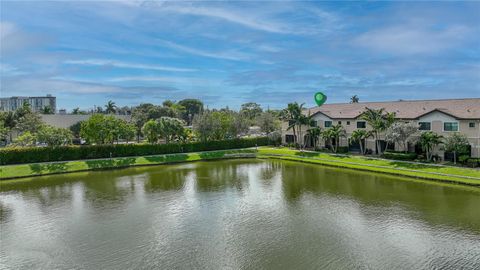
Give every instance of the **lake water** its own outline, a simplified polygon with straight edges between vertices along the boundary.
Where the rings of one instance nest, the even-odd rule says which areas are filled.
[[[443,185],[387,176],[285,161],[244,159],[193,163],[51,176],[1,184],[0,201],[0,269],[480,269],[480,189]]]

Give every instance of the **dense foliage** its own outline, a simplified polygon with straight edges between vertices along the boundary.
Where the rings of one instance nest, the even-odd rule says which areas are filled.
[[[201,114],[195,116],[193,120],[193,128],[201,141],[218,140],[232,139],[247,133],[249,126],[248,120],[239,113],[226,109],[218,111],[205,111]]]
[[[102,158],[117,157],[154,155],[162,154],[183,153],[201,151],[242,148],[274,144],[268,137],[257,137],[259,138],[226,140],[218,141],[198,142],[182,144],[125,144],[103,145],[77,146],[43,147],[32,147],[6,148],[0,149],[0,165],[13,164],[30,163],[56,161],[76,160]]]
[[[113,115],[93,114],[88,120],[82,121],[80,131],[80,136],[86,140],[89,143],[103,144],[108,143],[112,144],[121,140],[125,140],[127,141],[133,139],[135,132],[135,128],[132,124],[128,123],[124,120],[117,118]]]
[[[453,133],[452,135],[446,138],[444,142],[445,150],[447,152],[452,152],[454,155],[454,163],[456,163],[457,159],[457,155],[461,155],[468,156],[464,158],[466,159],[465,160],[470,156],[470,152],[469,154],[468,151],[469,142],[467,138],[464,134],[457,133]]]

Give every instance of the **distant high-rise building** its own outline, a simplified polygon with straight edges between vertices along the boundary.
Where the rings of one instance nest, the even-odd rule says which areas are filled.
[[[22,107],[25,102],[29,104],[33,112],[40,112],[46,107],[50,107],[54,113],[56,110],[56,98],[51,95],[46,96],[34,97],[22,97],[18,96],[14,97],[0,98],[0,111],[14,111],[18,108]]]

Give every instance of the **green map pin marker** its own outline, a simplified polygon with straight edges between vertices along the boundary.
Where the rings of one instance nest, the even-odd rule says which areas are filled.
[[[318,106],[319,106],[323,105],[326,101],[327,100],[327,96],[325,95],[321,92],[317,92],[314,96],[315,101]]]

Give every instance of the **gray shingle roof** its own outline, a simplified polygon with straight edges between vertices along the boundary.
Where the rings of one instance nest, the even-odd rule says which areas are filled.
[[[381,102],[367,102],[353,103],[325,104],[320,107],[315,107],[307,109],[306,113],[315,114],[319,112],[324,114],[333,119],[353,119],[359,116],[364,111],[366,107],[377,109],[383,108],[388,112],[396,112],[396,118],[403,119],[416,119],[435,110],[448,114],[458,119],[480,119],[480,98],[467,98],[465,99],[424,100],[399,101]]]

